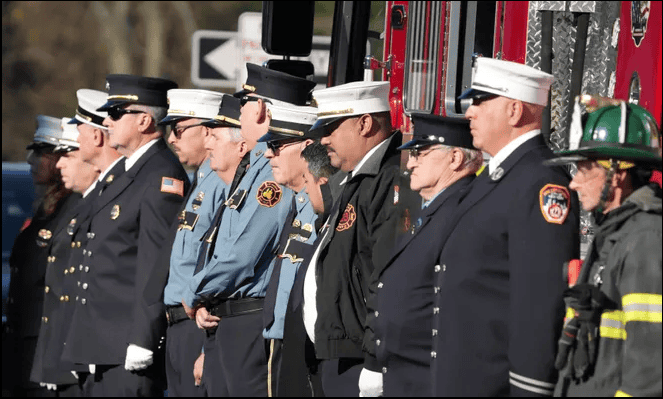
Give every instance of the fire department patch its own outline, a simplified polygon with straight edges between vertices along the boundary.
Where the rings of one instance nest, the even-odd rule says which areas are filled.
[[[540,207],[544,218],[548,223],[563,224],[569,213],[571,204],[570,199],[570,194],[567,188],[562,186],[551,184],[546,184],[540,191]]]
[[[336,230],[340,232],[348,229],[352,227],[355,221],[357,216],[353,205],[348,204],[336,228]]]
[[[280,187],[276,182],[271,181],[267,181],[262,183],[258,189],[256,197],[260,205],[267,207],[272,207],[276,205],[280,200],[282,196],[282,191]]]

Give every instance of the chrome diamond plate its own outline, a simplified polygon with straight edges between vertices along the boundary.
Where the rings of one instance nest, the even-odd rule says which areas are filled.
[[[596,11],[598,1],[568,1],[568,11],[573,12],[577,12],[592,13]]]
[[[581,94],[594,94],[602,96],[609,96],[610,80],[611,74],[615,71],[617,51],[616,47],[612,42],[612,34],[615,26],[615,22],[619,17],[621,3],[617,2],[599,2],[596,8],[596,12],[590,16],[590,22],[588,32],[588,37]]]
[[[532,4],[533,3],[537,3],[533,5],[540,11],[544,10],[551,11],[565,11],[566,7],[566,1],[537,1],[535,2],[530,2],[530,9]]]
[[[529,3],[528,12],[528,20],[526,56],[525,64],[541,70],[541,15],[538,11],[539,1],[534,1]]]
[[[566,149],[568,145],[568,127],[567,125],[570,100],[570,91],[571,71],[576,33],[576,29],[573,22],[573,17],[572,13],[561,12],[553,14],[553,52],[552,69],[555,80],[551,88],[551,125],[550,146],[555,151]]]

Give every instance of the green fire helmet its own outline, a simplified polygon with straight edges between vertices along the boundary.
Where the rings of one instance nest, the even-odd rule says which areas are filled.
[[[660,134],[655,120],[647,110],[640,106],[623,101],[585,95],[580,98],[576,99],[576,106],[570,131],[569,150],[556,152],[557,158],[550,160],[548,164],[561,164],[590,159],[599,160],[612,160],[618,162],[619,169],[625,169],[637,165],[661,169],[662,161],[660,149]],[[579,103],[585,104],[589,112],[583,128],[579,118],[580,110]]]

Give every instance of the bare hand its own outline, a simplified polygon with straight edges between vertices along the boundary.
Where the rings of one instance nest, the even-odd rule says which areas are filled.
[[[190,319],[195,320],[195,317],[196,311],[200,306],[200,305],[190,308],[185,302],[183,298],[181,302],[185,311],[185,312]]]
[[[203,368],[205,355],[202,352],[199,357],[197,359],[194,364],[193,373],[194,378],[195,386],[199,386],[201,385],[201,381],[203,374]]]
[[[197,309],[195,315],[195,319],[197,324],[200,329],[208,329],[215,328],[218,324],[221,319],[219,317],[211,315],[206,308],[202,307]]]

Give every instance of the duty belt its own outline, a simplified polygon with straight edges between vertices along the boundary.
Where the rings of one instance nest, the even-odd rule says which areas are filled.
[[[166,308],[166,317],[168,322],[168,326],[171,326],[180,322],[184,320],[189,319],[182,305],[176,305],[174,306],[170,306]]]
[[[238,316],[262,311],[264,303],[264,298],[244,298],[242,299],[230,299],[222,300],[220,303],[207,306],[208,311],[214,316],[221,317],[225,317]]]

